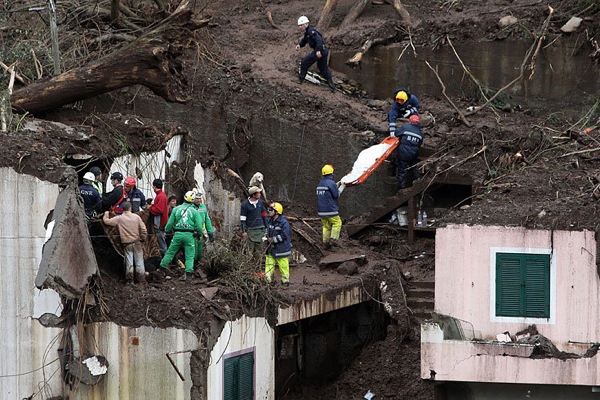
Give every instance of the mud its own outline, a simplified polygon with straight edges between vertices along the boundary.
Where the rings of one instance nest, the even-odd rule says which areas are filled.
[[[145,151],[160,148],[169,132],[186,131],[190,161],[234,169],[247,179],[258,169],[268,178],[267,192],[282,202],[288,216],[315,217],[313,187],[318,181],[318,166],[333,161],[339,171],[348,171],[357,152],[387,135],[386,113],[391,101],[329,92],[323,87],[296,83],[297,64],[306,51],[295,52],[294,46],[300,37],[295,21],[302,14],[317,22],[324,1],[265,0],[261,1],[223,1],[194,5],[203,16],[213,17],[210,27],[195,36],[201,47],[190,46],[184,63],[193,85],[194,101],[186,105],[169,105],[143,88],[135,87],[84,101],[80,109],[62,109],[39,117],[62,122],[77,129],[74,133],[49,125],[40,130],[19,131],[2,137],[1,164],[57,183],[62,174],[64,153],[88,153],[105,160],[118,155],[124,145],[128,150]],[[476,184],[471,206],[460,204],[430,216],[438,226],[448,223],[519,225],[535,228],[597,230],[599,166],[597,155],[598,128],[585,135],[575,134],[585,126],[597,124],[599,105],[588,104],[575,119],[555,109],[485,109],[467,117],[470,127],[461,121],[454,106],[442,94],[419,96],[425,110],[432,114],[436,122],[425,129],[425,145],[432,155],[420,165],[428,177],[447,170],[471,176]],[[432,47],[447,45],[446,35],[455,42],[476,45],[478,40],[532,40],[531,32],[538,32],[548,15],[545,3],[533,2],[459,0],[448,2],[403,1],[416,24],[409,34],[390,5],[370,5],[346,31],[337,28],[353,2],[340,0],[331,28],[323,33],[332,51],[355,52],[368,37],[385,37],[395,31],[394,41]],[[204,283],[198,277],[191,282],[157,281],[144,286],[125,285],[121,276],[110,268],[114,255],[99,253],[101,273],[97,285],[102,306],[95,311],[93,319],[107,319],[129,326],[150,325],[216,332],[222,321],[250,311],[247,304],[240,304],[231,288],[218,282]],[[434,239],[421,238],[409,244],[404,230],[385,225],[369,228],[360,240],[349,239],[343,231],[343,252],[364,254],[368,261],[351,277],[319,266],[321,253],[297,234],[293,236],[294,247],[307,257],[307,263],[292,267],[292,284],[289,289],[271,289],[258,280],[253,289],[274,305],[342,286],[349,281],[386,281],[389,291],[400,294],[409,284],[407,276],[416,281],[433,281]],[[320,388],[304,387],[283,397],[289,399],[361,399],[369,389],[380,399],[433,399],[433,387],[419,378],[419,321],[410,314],[401,295],[392,297],[390,306],[393,311],[386,340],[366,346],[362,354],[337,381]],[[346,223],[395,192],[393,174],[380,173],[372,182],[343,194],[342,217]],[[547,31],[554,36],[571,16],[583,12],[585,35],[598,35],[598,5],[568,0],[559,3]],[[598,58],[582,30],[564,38],[581,43],[581,49]],[[497,21],[505,15],[516,15],[520,24],[499,29]],[[477,99],[460,97],[450,99],[460,111],[472,106]],[[218,294],[209,302],[199,291],[206,286],[218,287]],[[193,393],[201,393],[201,377],[195,376]],[[318,242],[320,226],[315,220],[311,237]],[[352,83],[341,74],[333,71],[336,82]],[[279,29],[274,29],[265,17],[268,9]],[[242,195],[231,180],[224,185]],[[305,148],[299,145],[302,135],[306,135]],[[202,365],[201,354],[193,362]],[[181,272],[173,268],[174,279]],[[398,86],[412,85],[401,81]]]

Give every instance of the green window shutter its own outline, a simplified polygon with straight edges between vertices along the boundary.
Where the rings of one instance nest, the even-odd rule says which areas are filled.
[[[499,316],[521,316],[521,261],[518,255],[502,253],[497,254],[496,269],[496,314]]]
[[[239,377],[239,400],[253,400],[254,396],[254,353],[248,353],[241,356],[239,362],[240,362]]]
[[[549,318],[550,314],[550,255],[544,254],[497,253],[496,260],[496,316]]]
[[[525,263],[524,312],[525,316],[534,317],[547,318],[551,315],[549,307],[550,303],[550,255],[536,255],[536,257],[530,257],[526,258]]]
[[[224,400],[254,400],[254,353],[250,352],[242,355],[228,358],[224,360]]]

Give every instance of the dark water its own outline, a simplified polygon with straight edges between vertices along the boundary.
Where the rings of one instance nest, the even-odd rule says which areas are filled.
[[[441,86],[435,75],[425,63],[426,60],[437,71],[446,87],[446,93],[450,96],[473,95],[476,88],[449,45],[434,50],[422,47],[417,49],[417,57],[409,47],[401,56],[404,45],[393,46],[372,48],[363,58],[360,67],[353,69],[343,63],[355,53],[332,53],[331,64],[333,69],[344,73],[359,83],[362,88],[375,97],[382,99],[390,97],[396,87],[406,86],[415,94],[441,96]],[[503,100],[529,107],[544,108],[555,108],[566,107],[574,111],[584,105],[593,105],[600,97],[600,69],[588,55],[591,51],[590,46],[581,39],[576,48],[573,40],[566,41],[558,40],[539,51],[533,77],[530,81],[529,61],[525,68],[524,78],[512,85],[506,92],[512,98]],[[458,56],[484,87],[499,89],[519,76],[521,65],[531,42],[495,41],[464,45],[455,44]]]

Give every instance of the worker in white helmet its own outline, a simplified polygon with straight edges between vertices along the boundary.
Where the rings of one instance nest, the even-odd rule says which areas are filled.
[[[308,44],[313,50],[301,60],[299,79],[299,83],[302,84],[310,67],[316,62],[322,77],[326,79],[329,87],[332,92],[335,92],[336,88],[332,78],[332,76],[328,66],[328,61],[329,51],[324,42],[323,36],[314,27],[309,25],[309,19],[305,16],[301,16],[298,20],[299,29],[304,33],[304,36],[296,46],[296,51]]]

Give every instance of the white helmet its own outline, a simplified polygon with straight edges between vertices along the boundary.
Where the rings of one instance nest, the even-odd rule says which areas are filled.
[[[189,191],[185,193],[184,200],[187,202],[192,203],[194,201],[195,193],[194,191]]]
[[[309,19],[305,16],[301,16],[300,18],[299,16],[298,22],[298,26],[309,23]]]
[[[90,172],[88,172],[84,174],[83,179],[91,182],[95,182],[96,180],[94,173]]]

